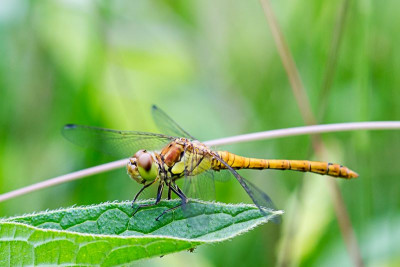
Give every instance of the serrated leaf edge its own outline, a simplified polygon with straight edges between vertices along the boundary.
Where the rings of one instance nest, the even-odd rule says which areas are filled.
[[[12,220],[24,218],[38,215],[56,213],[56,212],[65,211],[67,212],[71,210],[78,209],[86,210],[91,208],[105,206],[112,204],[124,205],[132,203],[129,201],[111,201],[109,202],[105,202],[98,204],[82,206],[74,206],[47,211],[36,212],[8,218],[0,218],[0,224],[12,224],[19,225],[43,232],[66,233],[74,235],[83,236],[106,238],[131,239],[165,239],[189,242],[209,243],[207,244],[222,242],[243,234],[261,225],[266,223],[275,217],[283,214],[284,210],[268,210],[271,214],[271,215],[255,223],[250,227],[240,230],[235,233],[224,238],[216,238],[211,241],[206,239],[197,238],[191,239],[165,235],[152,235],[152,234],[137,236],[123,236],[115,235],[93,234],[69,231],[65,230],[47,229],[40,228],[27,224],[12,221]],[[254,205],[250,204],[238,203],[238,204],[204,201],[195,199],[195,201],[205,204],[218,204],[226,207],[245,206],[243,207],[258,208]],[[140,200],[137,203],[152,201],[154,199]],[[165,201],[177,201],[175,200],[162,200]]]

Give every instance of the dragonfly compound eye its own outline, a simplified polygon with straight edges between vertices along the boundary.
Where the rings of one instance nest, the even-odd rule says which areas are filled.
[[[151,154],[147,152],[142,152],[137,158],[137,165],[140,176],[147,181],[153,181],[157,176],[158,172],[158,168]]]
[[[140,150],[136,152],[133,157],[136,158],[138,158],[143,154],[148,152],[145,150]]]

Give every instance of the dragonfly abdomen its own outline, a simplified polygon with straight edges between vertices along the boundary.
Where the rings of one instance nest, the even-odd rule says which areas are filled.
[[[290,170],[315,173],[323,175],[328,175],[334,177],[344,178],[349,179],[358,177],[358,174],[346,167],[341,165],[326,162],[322,162],[303,160],[272,160],[242,157],[226,151],[218,151],[218,155],[227,163],[234,169],[267,169]],[[226,167],[222,164],[216,160],[214,160],[212,166],[214,170],[226,169]]]

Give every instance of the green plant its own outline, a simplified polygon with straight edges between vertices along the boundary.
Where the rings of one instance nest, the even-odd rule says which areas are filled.
[[[266,216],[260,213],[257,207],[243,204],[231,205],[217,203],[197,202],[192,203],[199,212],[199,216],[206,217],[209,227],[196,227],[187,221],[192,220],[183,216],[181,210],[164,215],[159,221],[154,220],[163,210],[176,206],[180,200],[170,201],[162,201],[159,205],[141,210],[132,217],[132,211],[131,202],[115,202],[83,207],[74,207],[26,215],[0,220],[0,265],[39,265],[43,264],[60,265],[96,265],[111,266],[123,264],[128,264],[141,259],[159,256],[184,250],[193,250],[199,245],[225,241],[232,238],[272,219],[280,215],[282,211],[266,211]]]

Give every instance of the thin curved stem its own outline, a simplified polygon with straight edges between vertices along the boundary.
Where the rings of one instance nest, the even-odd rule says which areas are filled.
[[[53,178],[34,184],[6,193],[0,195],[0,202],[17,197],[18,196],[33,192],[42,189],[60,184],[79,179],[83,178],[100,173],[110,171],[119,168],[126,165],[128,159],[124,159],[92,167]]]
[[[309,135],[323,133],[360,130],[381,130],[400,129],[400,121],[377,121],[375,122],[362,122],[344,123],[306,126],[267,131],[229,137],[204,142],[206,145],[211,146],[224,145],[236,143],[284,137],[302,135]],[[80,179],[96,174],[113,170],[125,166],[127,162],[127,159],[123,159],[117,161],[111,162],[71,173],[53,178],[0,195],[0,202],[49,187],[75,180]]]
[[[339,132],[361,130],[381,130],[400,129],[400,121],[376,121],[372,122],[352,122],[346,123],[326,124],[306,126],[289,128],[274,130],[253,133],[218,139],[210,141],[204,143],[209,146],[215,146],[231,144],[251,141],[271,139],[280,138],[291,136],[306,135],[310,135],[324,133]]]

